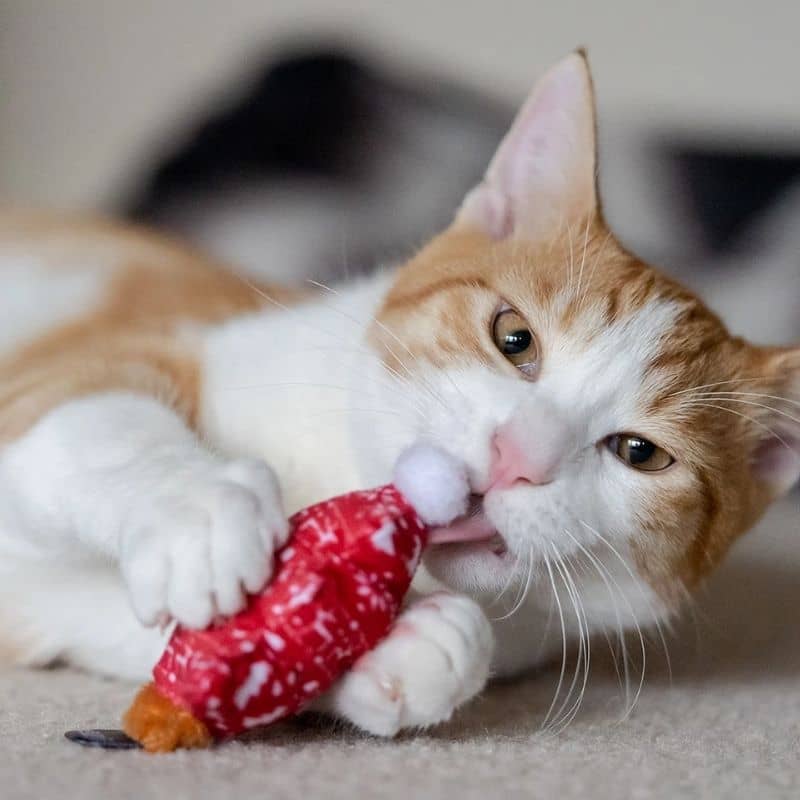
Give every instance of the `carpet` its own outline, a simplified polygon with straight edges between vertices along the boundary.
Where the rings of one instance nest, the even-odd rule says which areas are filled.
[[[697,604],[668,638],[672,673],[657,642],[647,649],[647,677],[638,705],[628,719],[620,721],[624,699],[610,658],[594,668],[580,713],[564,731],[556,734],[539,728],[559,676],[557,666],[514,683],[494,686],[449,723],[429,732],[384,741],[367,737],[345,726],[314,719],[289,722],[252,739],[205,751],[152,757],[139,752],[106,752],[84,749],[62,739],[64,730],[75,727],[113,727],[131,697],[132,687],[63,669],[43,671],[0,670],[0,796],[5,800],[164,798],[348,798],[505,798],[800,798],[800,510],[797,495],[771,512],[757,530],[745,538],[699,596]]]

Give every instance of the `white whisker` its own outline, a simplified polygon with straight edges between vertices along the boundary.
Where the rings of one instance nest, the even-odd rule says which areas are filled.
[[[786,412],[768,405],[745,399],[741,399],[737,397],[716,397],[701,395],[694,400],[687,401],[691,403],[708,399],[714,399],[720,402],[731,402],[743,404],[767,410],[784,417],[800,426],[800,419]]]
[[[511,617],[522,607],[530,589],[533,571],[533,547],[531,546],[528,556],[527,578],[521,586],[521,590],[511,611],[495,620],[501,621]]]
[[[496,605],[501,599],[510,587],[516,577],[516,571],[520,563],[523,554],[520,551],[517,555],[514,563],[505,582],[503,587],[493,600],[490,602],[489,607]]]
[[[596,255],[589,275],[586,284],[586,290],[583,295],[582,302],[585,300],[588,295],[588,288],[591,284],[598,266],[601,262],[607,245],[612,237],[612,233],[609,231],[604,238],[603,242]]]
[[[560,696],[564,681],[566,671],[567,653],[567,642],[566,627],[563,609],[556,584],[552,567],[546,553],[543,558],[548,575],[558,611],[562,637],[562,660],[560,673],[556,688],[550,705],[541,724],[541,728],[546,728]]]
[[[716,391],[714,392],[698,392],[696,396],[702,398],[715,398],[724,399],[727,397],[750,397],[775,400],[781,402],[800,408],[800,401],[783,396],[754,392],[726,391]]]
[[[673,392],[666,396],[669,398],[713,387],[738,383],[773,381],[774,379],[768,376],[758,376],[749,378],[740,378],[725,380],[687,388]]]
[[[400,338],[396,333],[373,315],[368,315],[368,321],[376,325],[402,347],[415,363],[419,363],[418,358]],[[447,408],[443,399],[434,390],[421,374],[417,374],[417,378],[424,386],[432,398]],[[334,306],[323,304],[332,310],[336,311],[352,321],[363,331],[366,321],[361,321]],[[395,360],[401,365],[408,375],[412,374],[408,366],[385,341],[384,345]],[[317,281],[308,281],[336,296],[341,296],[336,290]],[[457,392],[461,394],[460,390],[453,384]]]
[[[579,667],[582,656],[583,664],[583,682],[576,698],[571,707],[565,711],[560,721],[553,724],[561,732],[570,724],[577,714],[585,696],[591,664],[591,640],[588,622],[583,602],[574,579],[570,572],[564,556],[558,558],[563,569],[563,576],[567,583],[567,590],[572,594],[579,630],[580,639],[578,663],[576,667],[576,678],[579,673]]]
[[[609,572],[608,577],[615,582],[623,598],[630,609],[633,623],[639,639],[642,661],[640,681],[631,704],[623,717],[624,720],[630,715],[638,701],[642,691],[646,672],[646,649],[644,636],[636,614],[627,597]],[[612,552],[631,578],[634,585],[638,587],[639,581],[628,564],[613,545],[595,529],[584,521],[580,520],[581,524],[592,533]],[[653,621],[658,622],[658,616],[643,591],[640,592],[648,607]],[[660,633],[671,676],[671,666],[665,640],[659,626]]]
[[[585,650],[586,646],[582,619],[576,597],[573,593],[565,573],[566,567],[556,548],[552,545],[554,565],[560,577],[572,605],[578,627],[578,652],[573,677],[565,697],[557,711],[553,722],[550,727],[553,730],[557,730],[564,720],[563,714],[577,686],[581,670],[585,660]],[[574,706],[567,711],[568,716]]]
[[[625,600],[627,599],[618,583],[599,560],[586,548],[580,542],[570,531],[564,529],[564,532],[586,556],[603,581],[610,598],[614,606],[614,611],[616,622],[616,631],[622,651],[623,672],[624,677],[625,705],[626,709],[630,704],[630,676],[627,649],[624,638],[624,631],[618,603],[610,581],[612,581],[620,596]],[[611,652],[618,678],[622,681],[612,643],[606,632],[604,631]]]
[[[791,453],[800,453],[792,444],[788,442],[770,426],[753,417],[726,407],[710,403],[700,400],[688,401],[688,403],[696,405],[700,407],[711,408],[732,414],[748,421],[760,428],[764,430],[786,447]]]
[[[588,289],[588,283],[586,289],[583,289],[583,277],[588,245],[591,216],[588,216],[586,222],[584,236],[583,251],[579,271],[576,295],[580,302]]]

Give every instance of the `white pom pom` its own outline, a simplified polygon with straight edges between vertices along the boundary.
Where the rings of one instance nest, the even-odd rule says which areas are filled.
[[[441,449],[429,444],[420,443],[409,448],[399,458],[394,471],[394,484],[405,496],[425,523],[432,526],[446,525],[467,512],[470,489],[465,467],[453,456]]]

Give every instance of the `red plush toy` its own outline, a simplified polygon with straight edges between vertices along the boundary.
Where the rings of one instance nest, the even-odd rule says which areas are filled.
[[[169,751],[182,747],[201,747],[294,714],[326,690],[365,653],[385,637],[399,609],[428,538],[428,526],[444,526],[466,511],[469,488],[464,470],[447,454],[426,446],[417,446],[402,456],[395,471],[394,484],[349,494],[307,508],[292,517],[290,541],[277,553],[276,574],[261,594],[251,597],[244,611],[201,632],[178,627],[153,672],[154,680],[140,691],[124,718],[124,731],[149,751]]]

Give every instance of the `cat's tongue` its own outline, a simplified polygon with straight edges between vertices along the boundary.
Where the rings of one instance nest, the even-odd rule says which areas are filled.
[[[484,516],[480,515],[461,518],[447,526],[431,529],[429,536],[429,544],[459,543],[489,540],[496,534],[496,530]]]

